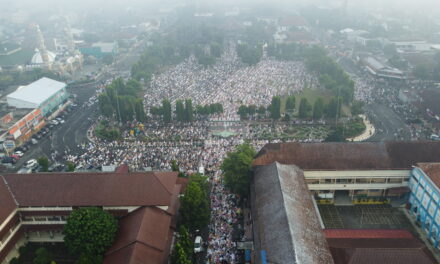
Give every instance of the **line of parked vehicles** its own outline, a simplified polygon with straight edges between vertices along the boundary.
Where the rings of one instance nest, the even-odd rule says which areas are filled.
[[[40,131],[35,134],[26,142],[20,146],[15,148],[13,153],[8,156],[2,156],[1,161],[2,165],[12,167],[19,160],[24,156],[27,151],[31,149],[32,145],[38,144],[39,140],[46,136],[52,135],[52,130],[58,126],[65,123],[65,115],[72,111],[77,105],[71,103],[61,115],[49,121]],[[37,172],[41,170],[36,159],[31,159],[26,162],[21,170],[18,171],[24,173]]]

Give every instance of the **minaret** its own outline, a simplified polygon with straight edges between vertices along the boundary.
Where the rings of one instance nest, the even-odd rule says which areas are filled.
[[[45,43],[44,38],[40,29],[39,25],[35,25],[36,30],[37,34],[38,48],[41,54],[42,58],[43,61],[46,66],[50,68],[50,64],[48,52],[45,46]]]
[[[68,49],[70,54],[74,54],[75,49],[75,45],[73,35],[68,18],[67,16],[64,16],[66,25],[66,27],[65,31],[67,35],[68,41]]]

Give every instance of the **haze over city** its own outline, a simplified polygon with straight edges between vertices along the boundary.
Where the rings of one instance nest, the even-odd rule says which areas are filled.
[[[0,0],[0,221],[0,264],[9,264],[304,264],[393,263],[412,264],[440,264],[440,1],[436,0],[223,0],[204,1],[200,0]]]

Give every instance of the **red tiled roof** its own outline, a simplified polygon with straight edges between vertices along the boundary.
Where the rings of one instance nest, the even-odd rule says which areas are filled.
[[[115,173],[127,173],[129,172],[129,168],[128,165],[124,164],[123,164],[119,166],[118,166],[115,171]]]
[[[408,169],[419,162],[431,162],[440,161],[440,142],[429,142],[377,142],[347,143],[288,143],[266,144],[259,152],[254,161],[254,166],[268,165],[276,161],[283,164],[294,164],[304,170],[341,170],[362,169],[366,170],[371,169]]]
[[[433,264],[437,262],[431,252],[427,249],[425,245],[418,240],[413,238],[381,239],[359,239],[332,238],[327,239],[335,264],[368,264],[375,263],[379,264],[383,263],[390,264]]]
[[[12,195],[8,189],[8,187],[5,182],[3,177],[1,175],[0,178],[0,225],[5,220],[6,220],[9,215],[17,208],[16,204]]]
[[[169,232],[172,232],[170,228],[171,220],[172,216],[168,214],[164,211],[158,208],[152,207],[143,207],[123,218],[120,222],[117,236],[112,246],[106,253],[105,264],[120,263],[132,264],[143,263],[163,263],[167,258],[163,252],[167,252],[171,244],[169,237]]]
[[[145,172],[141,173],[130,173],[126,174],[116,173],[61,173],[39,174],[8,174],[4,176],[15,198],[20,206],[148,206],[152,205],[157,206],[169,206],[172,192],[169,191],[172,180],[176,181],[177,177],[177,173],[173,172],[164,173]],[[163,178],[168,179],[164,185]]]
[[[413,238],[413,235],[409,231],[401,229],[325,229],[324,231],[327,239],[332,238],[389,238]]]
[[[440,163],[417,163],[418,167],[423,170],[423,171],[439,189],[440,187]]]

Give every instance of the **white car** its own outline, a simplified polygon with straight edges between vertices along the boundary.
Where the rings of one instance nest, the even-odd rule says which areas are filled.
[[[194,253],[199,253],[203,251],[203,247],[202,245],[203,241],[201,237],[202,236],[196,236],[194,244]]]
[[[60,123],[56,120],[54,119],[49,122],[54,125],[58,125]]]
[[[16,151],[12,154],[14,155],[18,155],[17,156],[21,157],[25,154],[21,151]]]
[[[28,168],[34,168],[39,165],[38,164],[38,163],[36,159],[30,159],[32,160],[28,160],[25,164],[25,167]]]

